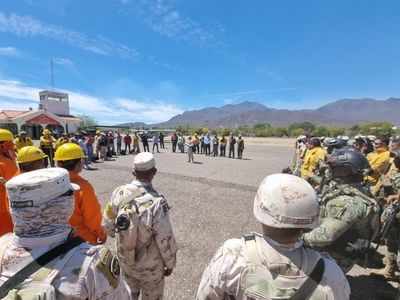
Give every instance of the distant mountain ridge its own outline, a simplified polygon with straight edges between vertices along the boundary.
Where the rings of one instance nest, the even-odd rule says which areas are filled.
[[[200,110],[186,111],[181,114],[175,116],[165,122],[151,125],[149,126],[168,127],[175,127],[181,125],[212,127],[220,127],[218,126],[231,127],[245,125],[253,126],[262,123],[268,123],[275,126],[280,125],[286,126],[296,122],[308,121],[322,125],[342,125],[347,126],[377,121],[387,121],[396,125],[400,125],[400,98],[390,98],[386,100],[379,100],[367,98],[360,99],[341,99],[330,103],[313,110],[299,110],[277,109],[269,108],[257,102],[245,102],[238,104],[228,104],[221,107],[208,107]]]

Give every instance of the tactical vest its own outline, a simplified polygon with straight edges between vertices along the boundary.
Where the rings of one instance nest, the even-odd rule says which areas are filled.
[[[349,258],[361,258],[369,246],[369,242],[375,239],[379,230],[379,206],[375,199],[367,195],[368,191],[364,193],[355,187],[348,185],[338,185],[332,181],[330,183],[330,188],[326,190],[322,198],[320,214],[321,219],[325,218],[328,215],[333,218],[341,219],[346,209],[351,209],[351,203],[356,197],[358,200],[357,206],[365,205],[365,212],[364,216],[359,218],[353,226],[339,237],[334,243],[325,247],[330,251],[335,252]],[[328,207],[328,203],[333,200],[335,201],[335,205],[330,205],[329,207],[330,211],[327,211]],[[351,200],[347,199],[350,197],[354,199]]]
[[[327,299],[326,293],[319,284],[324,273],[324,265],[322,256],[316,251],[307,247],[302,248],[302,261],[307,263],[307,267],[297,266],[287,257],[281,255],[267,243],[262,242],[262,237],[256,235],[250,235],[244,237],[246,266],[241,272],[235,299],[250,300],[267,300],[278,299],[282,300],[297,299],[303,299],[320,300]],[[268,258],[264,261],[260,253],[265,253]],[[261,243],[265,244],[267,248],[261,248]],[[307,277],[306,281],[303,277]]]

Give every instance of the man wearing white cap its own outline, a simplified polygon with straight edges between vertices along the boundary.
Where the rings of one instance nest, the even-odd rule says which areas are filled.
[[[115,238],[117,254],[125,279],[130,287],[133,300],[138,298],[141,293],[142,300],[154,300],[163,298],[164,284],[164,277],[170,275],[176,263],[176,257],[177,247],[169,217],[169,207],[165,198],[152,187],[152,180],[157,171],[153,155],[146,151],[135,156],[133,164],[133,175],[137,178],[132,183],[120,186],[113,193],[103,215],[103,226],[108,235]]]
[[[28,294],[31,299],[50,299],[129,299],[129,293],[127,287],[119,274],[118,260],[113,256],[109,250],[101,246],[94,247],[85,243],[79,238],[72,238],[73,234],[68,222],[73,210],[74,202],[73,192],[80,187],[70,183],[67,170],[59,168],[51,168],[28,172],[17,176],[10,180],[6,184],[14,226],[13,234],[8,234],[0,239],[0,299],[7,295],[13,299],[25,299],[22,295]],[[32,270],[27,272],[27,266]]]
[[[232,239],[225,242],[223,246],[219,248],[204,272],[197,294],[197,300],[250,299],[290,299],[294,300],[315,299],[349,299],[350,288],[345,276],[338,266],[335,261],[311,248],[305,247],[300,239],[302,232],[312,229],[318,225],[319,205],[314,189],[304,180],[296,176],[285,174],[275,174],[266,177],[259,187],[254,202],[254,216],[261,223],[263,235],[253,234],[246,235],[241,239]]]

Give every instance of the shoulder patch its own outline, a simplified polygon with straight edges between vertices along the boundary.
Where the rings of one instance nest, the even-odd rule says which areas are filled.
[[[118,260],[111,252],[108,248],[105,248],[101,254],[99,259],[96,265],[97,270],[101,272],[110,284],[112,287],[117,288],[119,283],[120,267]]]

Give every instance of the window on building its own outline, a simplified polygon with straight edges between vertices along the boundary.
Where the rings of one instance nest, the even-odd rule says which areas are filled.
[[[18,129],[17,124],[13,123],[0,123],[0,128],[6,129],[12,132],[14,136],[15,135],[18,134]]]

